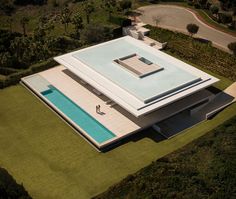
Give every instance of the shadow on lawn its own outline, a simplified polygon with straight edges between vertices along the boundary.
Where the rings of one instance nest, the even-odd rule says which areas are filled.
[[[105,153],[108,152],[113,149],[122,145],[124,145],[130,142],[137,142],[143,139],[148,138],[154,141],[155,142],[159,142],[165,140],[166,138],[151,128],[149,128],[144,130],[143,130],[127,137],[125,138],[124,138],[116,143],[113,144],[107,147],[103,148],[101,152]]]

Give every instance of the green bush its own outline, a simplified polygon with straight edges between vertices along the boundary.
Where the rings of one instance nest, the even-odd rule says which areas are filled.
[[[232,15],[227,13],[220,13],[218,14],[219,16],[219,22],[225,24],[232,22]]]
[[[129,19],[126,17],[122,16],[118,16],[112,15],[110,18],[110,22],[117,25],[122,26],[120,27],[130,26],[132,22],[131,23],[131,19]]]
[[[213,4],[210,8],[211,13],[214,14],[218,14],[219,10],[220,9],[216,6],[214,5]]]
[[[184,34],[171,31],[160,28],[157,28],[149,25],[145,27],[150,28],[150,37],[158,41],[163,42],[168,42],[167,48],[165,50],[166,52],[171,54],[174,56],[183,60],[202,67],[213,72],[228,78],[232,80],[232,81],[236,81],[236,71],[235,69],[236,57],[226,52],[220,50],[211,46],[211,45],[206,42],[202,42],[201,40],[193,40],[188,36]]]
[[[108,26],[105,26],[101,24],[89,24],[82,30],[81,35],[81,40],[85,42],[87,44],[91,44],[103,42],[109,40],[113,38],[113,31],[112,27]]]
[[[7,171],[6,169],[0,168],[0,199],[31,199],[31,198],[28,193],[23,186],[24,185],[19,185]]]
[[[194,6],[196,9],[200,9],[201,7],[202,6],[198,3],[195,3]]]
[[[232,51],[235,56],[236,54],[236,42],[233,42],[228,44],[228,48]]]

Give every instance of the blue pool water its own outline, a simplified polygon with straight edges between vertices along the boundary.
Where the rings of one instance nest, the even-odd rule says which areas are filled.
[[[109,130],[91,116],[67,97],[63,94],[57,89],[51,85],[48,85],[49,89],[45,91],[41,92],[41,94],[45,97],[51,102],[62,112],[67,116],[75,123],[94,139],[99,143],[101,143],[115,137],[115,135]]]

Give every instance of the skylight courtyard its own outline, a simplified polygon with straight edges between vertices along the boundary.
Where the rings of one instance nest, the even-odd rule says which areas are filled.
[[[187,64],[137,40],[127,36],[121,38],[77,51],[54,58],[61,65],[34,75],[26,77],[22,79],[23,83],[35,93],[65,120],[76,129],[77,132],[99,149],[106,147],[128,136],[158,123],[186,110],[191,115],[197,112],[215,97],[215,94],[204,88],[206,88],[218,81],[218,79]]]

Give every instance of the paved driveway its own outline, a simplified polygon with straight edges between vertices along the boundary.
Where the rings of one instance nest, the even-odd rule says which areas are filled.
[[[143,13],[140,17],[140,19],[145,23],[147,23],[152,25],[156,25],[155,20],[152,18],[156,17],[160,20],[158,24],[158,26],[169,29],[176,30],[182,32],[187,33],[186,26],[186,25],[190,23],[194,23],[198,25],[199,26],[199,30],[197,35],[195,36],[207,39],[212,41],[214,45],[228,51],[227,45],[232,42],[236,42],[236,37],[230,35],[223,32],[217,30],[207,25],[199,20],[194,13],[184,8],[176,6],[166,5],[151,5],[153,6],[148,6],[142,7],[138,9]]]

